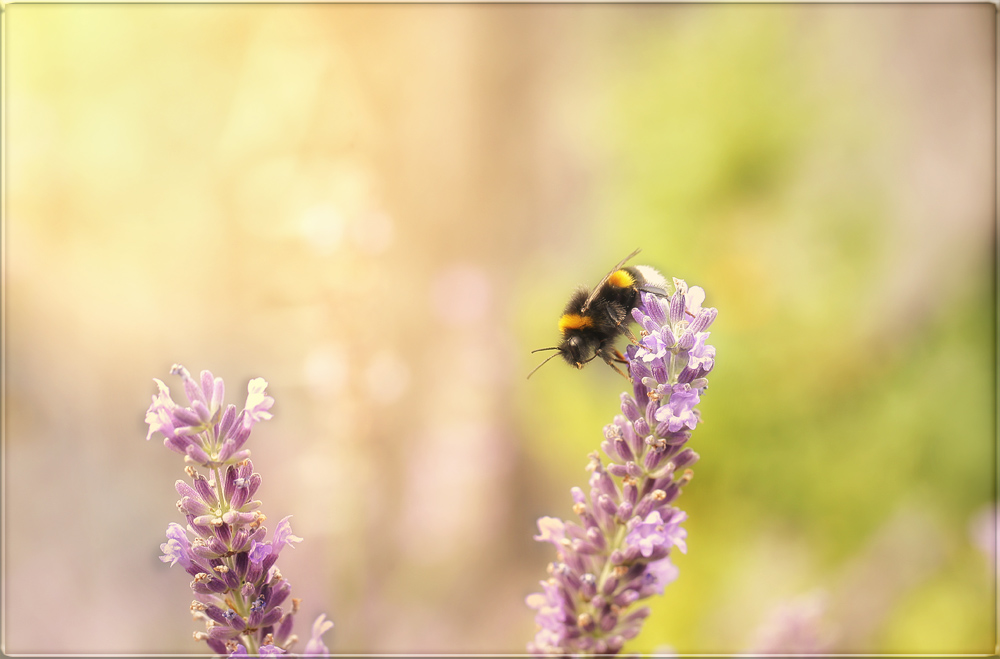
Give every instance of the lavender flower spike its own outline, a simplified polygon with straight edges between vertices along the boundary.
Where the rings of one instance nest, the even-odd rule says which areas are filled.
[[[195,597],[190,608],[196,619],[204,620],[207,630],[193,634],[196,640],[203,640],[215,654],[232,657],[249,655],[272,656],[286,653],[298,639],[291,630],[301,600],[291,598],[289,611],[280,607],[289,598],[291,587],[274,564],[283,548],[303,540],[293,534],[287,517],[278,522],[269,542],[260,501],[252,499],[262,481],[249,459],[249,450],[243,448],[255,423],[272,418],[269,411],[275,400],[266,394],[267,383],[261,377],[250,381],[245,409],[237,414],[234,404],[223,408],[224,384],[207,370],[202,372],[197,382],[183,366],[175,365],[170,372],[181,377],[188,402],[187,408],[173,401],[167,385],[155,379],[158,389],[146,414],[149,440],[157,432],[164,437],[164,446],[185,456],[185,471],[192,481],[177,480],[174,486],[181,498],[177,504],[188,525],[168,524],[167,541],[161,545],[163,563],[178,564],[194,578],[190,585]],[[320,637],[334,625],[322,615],[316,621],[305,654],[309,656],[329,656],[329,652]],[[207,469],[207,476],[196,469],[194,465]]]
[[[543,591],[528,596],[525,603],[536,612],[538,631],[527,647],[530,653],[564,655],[617,654],[628,640],[638,635],[650,609],[636,604],[655,594],[662,595],[666,586],[677,578],[678,571],[669,558],[673,548],[686,553],[685,513],[672,505],[694,474],[690,468],[699,456],[685,445],[701,417],[696,407],[708,384],[706,377],[714,366],[715,348],[706,342],[717,309],[700,307],[706,293],[675,277],[668,300],[643,292],[632,315],[642,329],[638,345],[630,345],[625,352],[634,392],[621,394],[621,414],[605,427],[601,447],[610,460],[605,464],[597,452],[590,454],[589,498],[581,488],[573,488],[575,523],[551,517],[539,518],[536,540],[553,544],[558,558],[548,566],[549,579],[541,582]]]

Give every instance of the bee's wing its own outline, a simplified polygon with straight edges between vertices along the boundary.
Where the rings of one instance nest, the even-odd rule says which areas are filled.
[[[607,281],[613,273],[620,269],[625,263],[637,255],[642,249],[638,248],[623,259],[613,268],[605,276],[593,289],[581,308],[581,313],[585,313],[595,298],[602,287]]]

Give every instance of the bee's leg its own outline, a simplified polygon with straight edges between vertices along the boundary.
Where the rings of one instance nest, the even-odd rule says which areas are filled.
[[[621,363],[628,363],[617,349],[612,352],[610,351],[601,351],[600,355],[609,366],[631,383],[632,379],[629,374],[624,372],[616,366],[614,362],[617,361]]]
[[[627,325],[623,324],[619,324],[618,328],[630,341],[633,345],[639,346],[640,344],[635,336],[628,327]]]
[[[616,366],[614,364],[612,360],[606,360],[606,363],[620,375],[631,383],[632,381],[631,377]]]
[[[609,316],[615,324],[616,329],[625,335],[634,345],[638,346],[641,345],[627,325],[627,312],[623,314],[621,318],[616,318],[609,307],[608,312]]]

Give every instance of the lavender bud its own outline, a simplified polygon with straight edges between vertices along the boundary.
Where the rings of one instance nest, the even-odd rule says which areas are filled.
[[[202,632],[195,632],[194,635],[195,640],[200,641],[205,641],[211,650],[217,654],[223,656],[228,656],[230,652],[225,643],[219,639],[209,638],[208,635]]]
[[[617,512],[617,508],[612,499],[606,495],[601,495],[598,499],[598,505],[607,515],[614,516]]]
[[[630,448],[632,447],[639,446],[641,451],[641,441],[636,435],[633,424],[622,416],[616,416],[616,422],[620,427],[620,437],[625,440]]]
[[[600,446],[602,451],[610,458],[614,460],[620,458],[617,454],[613,440],[606,440],[601,442]]]
[[[225,477],[224,492],[225,499],[231,501],[234,495],[236,487],[237,470],[235,465],[230,464],[226,471]]]
[[[216,537],[211,537],[206,540],[207,547],[213,552],[218,555],[226,554],[228,550],[224,543]]]
[[[218,519],[214,514],[207,514],[194,517],[194,524],[200,527],[204,527],[210,529],[215,525],[222,523],[222,520]],[[178,503],[178,507],[182,508],[182,512],[187,512],[188,515],[193,514],[189,511],[184,511],[183,508],[183,501]],[[206,535],[211,534],[211,531]]]
[[[607,545],[605,537],[599,528],[595,527],[588,528],[586,533],[587,539],[598,551],[603,551]]]
[[[619,626],[620,634],[624,639],[629,640],[636,637],[641,630],[641,623],[637,623],[625,624],[620,621]]]
[[[670,300],[669,311],[669,320],[670,324],[676,326],[680,321],[684,319],[685,300],[685,296],[683,292],[679,290],[674,293]]]
[[[279,609],[275,608],[267,612],[263,617],[260,626],[267,627],[272,626],[280,621],[284,613]]]
[[[657,382],[665,382],[670,379],[667,370],[667,366],[661,362],[653,363],[653,376]],[[654,397],[650,396],[650,400]]]
[[[621,393],[621,409],[624,416],[631,422],[635,422],[641,415],[639,408],[634,398],[625,393]]]
[[[602,471],[603,472],[596,472],[592,477],[592,482],[602,494],[610,497],[617,498],[618,494],[614,483],[608,474]]]
[[[685,366],[680,373],[677,379],[679,383],[689,383],[693,382],[700,372],[698,368],[692,368],[688,366]]]
[[[626,467],[626,474],[623,474],[621,477],[627,476],[633,479],[638,479],[642,477],[643,473],[641,468],[634,462],[629,462],[625,465]]]
[[[609,632],[613,630],[617,624],[618,618],[613,612],[607,611],[609,612],[602,614],[599,620],[599,626],[602,631]]]
[[[202,497],[196,489],[183,480],[177,480],[175,483],[175,489],[182,498],[187,498],[195,500],[202,500]]]
[[[662,435],[662,440],[668,445],[674,446],[682,444],[690,438],[690,432],[686,431],[681,431],[677,432],[668,432]]]
[[[584,525],[587,529],[600,527],[592,514],[584,509],[579,514],[579,516]]]
[[[238,634],[238,632],[230,627],[226,626],[214,626],[208,630],[208,637],[215,640],[224,641],[235,638]]]
[[[702,310],[689,326],[689,331],[696,334],[702,332],[710,326],[717,316],[717,309],[713,308],[702,309]]]
[[[623,465],[615,463],[610,463],[607,467],[608,473],[615,477],[620,478],[630,474],[629,465],[635,464],[631,462],[627,465]]]
[[[630,504],[635,504],[637,497],[637,489],[635,480],[632,478],[625,478],[622,484],[622,500]]]
[[[617,577],[612,574],[605,580],[602,586],[601,592],[605,595],[612,595],[617,587],[619,582]]]
[[[617,438],[614,443],[614,447],[617,455],[624,461],[630,461],[634,460],[634,456],[627,442],[621,438]]]
[[[274,634],[276,642],[282,645],[289,646],[294,640],[291,636],[293,617],[291,614],[287,614],[281,621],[278,628]]]
[[[231,507],[235,509],[240,509],[246,504],[250,497],[249,488],[237,485],[234,490],[234,492],[230,500]]]
[[[639,599],[639,594],[636,590],[630,589],[625,589],[614,598],[614,603],[618,606],[623,608],[626,607]]]
[[[626,501],[620,504],[616,512],[616,516],[619,521],[627,520],[632,516],[633,508],[632,503]]]
[[[242,526],[254,522],[257,518],[257,513],[249,512],[244,513],[235,511],[229,511],[224,513],[221,519],[218,523],[220,524],[224,523],[229,524],[235,527]]]
[[[228,625],[228,621],[225,616],[225,611],[219,607],[214,605],[209,605],[204,610],[204,612],[208,617],[217,622],[224,625]]]
[[[249,529],[245,528],[241,528],[230,532],[232,536],[231,546],[234,551],[244,551],[249,549]],[[223,528],[232,529],[227,524],[223,527],[219,527],[220,531]]]
[[[665,455],[665,451],[653,449],[647,452],[644,458],[644,466],[647,471],[651,472],[657,469]]]
[[[656,413],[660,407],[660,402],[656,400],[650,400],[646,407],[646,411],[644,417],[645,420],[654,419]],[[655,388],[655,383],[651,383]]]
[[[665,493],[661,490],[656,490],[644,496],[635,507],[634,512],[634,518],[645,519],[652,511],[663,500]]]
[[[666,470],[661,476],[655,479],[653,489],[664,490],[673,483],[673,475],[675,473],[672,468]]]
[[[663,451],[670,450],[665,440],[654,435],[650,435],[645,438],[645,442],[650,450]]]
[[[686,448],[672,459],[676,470],[680,470],[692,465],[699,459],[698,454],[689,448]]]
[[[247,552],[240,552],[234,555],[234,568],[236,576],[241,580],[245,579],[249,565],[249,560]]]
[[[219,553],[214,551],[204,544],[198,544],[192,543],[191,552],[200,558],[208,560],[218,557]]]
[[[255,628],[261,628],[265,613],[265,608],[261,606],[251,606],[251,609],[247,621],[248,626]]]
[[[185,496],[177,504],[182,513],[198,516],[208,515],[213,512],[213,508],[209,506],[199,498]],[[216,517],[212,513],[210,517]]]

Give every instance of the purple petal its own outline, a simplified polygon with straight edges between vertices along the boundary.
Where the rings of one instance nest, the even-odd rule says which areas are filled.
[[[180,365],[175,364],[171,369],[171,374],[181,376],[183,384],[189,403],[197,401],[206,402],[204,395],[197,382],[194,381],[187,369]]]
[[[244,427],[249,429],[254,424],[260,421],[271,419],[273,415],[268,411],[274,403],[274,399],[265,393],[267,382],[262,378],[254,378],[248,385],[248,395],[244,410],[247,414],[244,418]]]
[[[265,558],[271,554],[272,548],[269,543],[259,543],[253,540],[249,554],[250,561],[254,563],[261,563]]]
[[[294,544],[302,541],[302,538],[292,534],[289,521],[290,516],[287,516],[279,521],[275,529],[273,539],[273,544],[279,553],[285,544],[294,548]]]
[[[266,645],[260,646],[259,651],[259,655],[263,657],[266,656],[278,656],[286,653],[286,651],[275,645],[271,644],[272,645]]]
[[[537,520],[537,525],[539,529],[539,535],[534,536],[534,540],[542,542],[550,542],[559,549],[565,536],[565,525],[563,521],[557,518],[549,517],[542,517]]]
[[[228,656],[231,659],[237,657],[248,656],[246,648],[241,644],[237,644],[236,649],[231,652]]]

